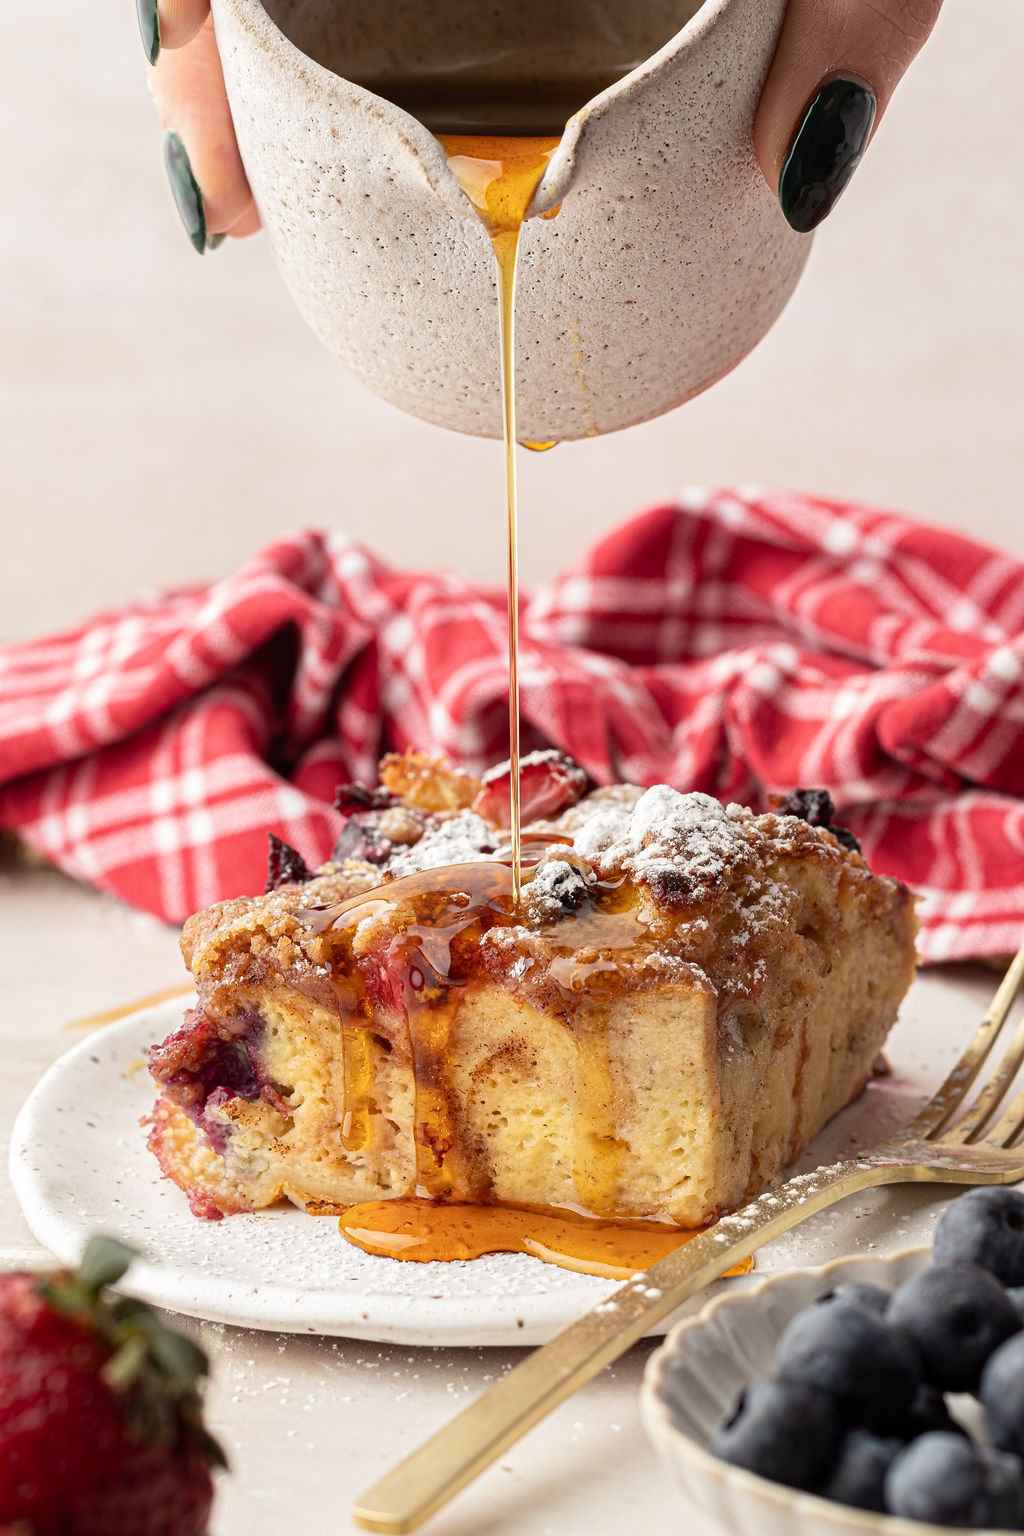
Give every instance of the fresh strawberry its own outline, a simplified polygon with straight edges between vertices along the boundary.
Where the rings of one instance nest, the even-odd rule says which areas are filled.
[[[213,1495],[212,1467],[225,1464],[222,1452],[203,1427],[200,1393],[208,1369],[205,1355],[192,1341],[168,1328],[144,1303],[108,1295],[105,1288],[120,1279],[131,1260],[132,1252],[107,1237],[90,1240],[78,1270],[45,1276],[17,1273],[0,1276],[0,1524],[38,1536],[205,1536]]]
[[[578,802],[586,792],[588,781],[586,773],[568,756],[557,750],[535,752],[521,759],[520,771],[521,818],[523,823],[554,817]],[[507,828],[511,825],[511,767],[507,762],[484,775],[482,787],[471,808],[482,818],[496,827]]]

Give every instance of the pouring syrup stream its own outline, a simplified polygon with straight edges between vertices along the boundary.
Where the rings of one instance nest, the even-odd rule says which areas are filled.
[[[499,296],[499,332],[507,520],[509,687],[509,751],[511,770],[511,837],[514,907],[518,909],[521,897],[521,830],[518,533],[516,446],[515,351],[515,293],[521,230],[529,206],[551,154],[560,140],[556,137],[505,137],[465,135],[440,135],[440,141],[448,157],[449,168],[476,209],[488,233],[496,261]],[[550,447],[548,443],[529,446]]]
[[[507,519],[510,803],[510,868],[499,862],[429,870],[393,882],[377,899],[402,898],[424,908],[419,920],[389,953],[388,963],[402,992],[415,1085],[414,1133],[416,1178],[413,1194],[364,1202],[343,1211],[339,1228],[348,1241],[375,1255],[418,1261],[469,1259],[497,1251],[527,1253],[558,1266],[623,1279],[694,1237],[697,1233],[654,1220],[623,1221],[615,1218],[619,1144],[609,1117],[612,1094],[606,1009],[602,992],[617,950],[644,940],[634,913],[616,910],[614,891],[601,893],[601,910],[575,916],[574,939],[589,939],[605,957],[583,965],[573,953],[553,954],[549,975],[559,989],[576,1044],[581,1152],[574,1155],[577,1185],[586,1193],[586,1208],[541,1206],[494,1200],[454,1137],[447,1062],[460,991],[471,977],[460,973],[460,956],[475,954],[474,933],[518,921],[523,884],[521,813],[515,358],[515,299],[521,228],[558,137],[439,134],[451,170],[485,225],[494,253],[498,280],[500,366]],[[346,1044],[346,1143],[359,1148],[368,1134],[373,1072],[365,1039],[360,1049]],[[372,894],[307,917],[320,928],[348,929],[376,900]],[[541,452],[555,444],[538,440],[522,445]],[[606,1130],[596,1139],[585,1134],[596,1125]]]

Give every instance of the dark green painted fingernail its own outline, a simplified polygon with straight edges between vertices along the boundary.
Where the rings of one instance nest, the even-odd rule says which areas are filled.
[[[867,147],[877,108],[876,96],[865,84],[846,78],[835,78],[822,85],[808,106],[790,144],[780,175],[778,198],[787,221],[797,232],[809,232],[824,220],[846,188]]]
[[[193,246],[201,255],[206,249],[207,237],[205,207],[202,193],[193,173],[187,153],[179,136],[172,131],[167,133],[165,140],[165,163],[177,209]]]
[[[206,245],[206,250],[211,251],[218,249],[227,237],[224,231],[219,233],[211,234],[207,236]]]
[[[139,25],[144,49],[150,64],[155,64],[160,53],[161,39],[158,0],[136,0]]]

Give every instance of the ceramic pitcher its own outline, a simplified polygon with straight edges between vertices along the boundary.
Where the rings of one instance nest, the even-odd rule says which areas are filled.
[[[810,240],[791,231],[757,168],[751,141],[752,121],[787,0],[629,0],[493,0],[450,7],[438,0],[213,0],[214,21],[242,157],[267,234],[295,302],[320,340],[370,388],[415,416],[467,433],[500,436],[496,273],[488,236],[428,126],[387,98],[401,75],[427,81],[471,63],[480,92],[516,87],[522,101],[544,90],[544,70],[593,79],[626,70],[573,114],[536,192],[522,236],[517,303],[518,436],[533,441],[577,439],[647,420],[692,397],[734,367],[764,334],[784,306],[806,260]]]

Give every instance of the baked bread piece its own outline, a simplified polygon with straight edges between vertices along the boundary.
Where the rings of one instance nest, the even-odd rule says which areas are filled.
[[[760,1189],[865,1083],[914,973],[914,897],[893,880],[872,875],[849,838],[784,810],[827,821],[827,803],[806,794],[763,816],[700,794],[622,786],[585,793],[581,771],[555,754],[539,754],[524,764],[524,802],[532,812],[522,907],[513,914],[501,824],[507,820],[507,778],[454,775],[424,758],[386,759],[381,790],[351,789],[335,860],[311,877],[299,861],[282,873],[300,877],[257,899],[223,902],[187,922],[181,945],[199,992],[182,1030],[154,1050],[150,1067],[160,1090],[149,1139],[161,1165],[203,1217],[259,1209],[285,1197],[318,1214],[366,1201],[418,1193],[436,1198],[572,1206],[600,1215],[701,1225]]]

